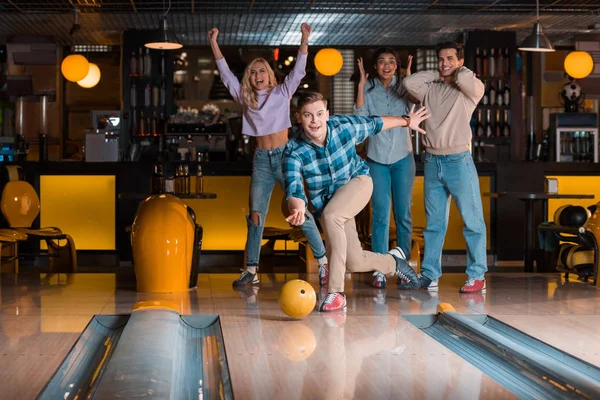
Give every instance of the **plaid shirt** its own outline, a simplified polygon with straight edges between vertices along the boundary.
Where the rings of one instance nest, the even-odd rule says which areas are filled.
[[[286,201],[291,197],[299,198],[307,202],[303,184],[303,177],[306,182],[316,217],[319,217],[328,202],[334,194],[336,190],[358,175],[369,175],[368,164],[357,155],[355,146],[371,136],[380,132],[383,126],[383,120],[376,116],[367,117],[359,116],[331,116],[327,123],[327,136],[325,146],[321,147],[311,141],[302,133],[288,142],[283,153],[283,172],[286,189]]]

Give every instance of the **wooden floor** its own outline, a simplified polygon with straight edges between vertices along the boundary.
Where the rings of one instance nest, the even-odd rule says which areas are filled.
[[[399,291],[394,282],[385,290],[372,289],[367,283],[371,275],[356,275],[347,279],[348,313],[313,313],[301,321],[290,320],[280,311],[277,300],[279,289],[286,280],[298,278],[297,274],[261,275],[261,284],[241,292],[232,290],[231,283],[235,276],[224,274],[200,275],[198,290],[180,294],[149,295],[136,293],[129,273],[112,274],[42,275],[0,276],[0,399],[34,399],[54,372],[93,315],[130,313],[132,305],[141,300],[166,299],[178,303],[186,313],[220,315],[230,370],[236,399],[501,399],[516,397],[489,377],[417,329],[402,317],[407,314],[433,314],[439,302],[450,302],[460,313],[471,314],[482,313],[489,314],[548,343],[596,365],[600,365],[600,291],[591,285],[576,281],[566,282],[557,274],[489,274],[486,294],[460,295],[458,289],[466,280],[463,274],[445,274],[441,279],[439,292],[415,291]],[[320,294],[316,276],[310,276],[309,280]]]

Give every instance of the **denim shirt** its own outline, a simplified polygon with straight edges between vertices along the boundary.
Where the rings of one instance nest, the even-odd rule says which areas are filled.
[[[367,145],[367,157],[372,160],[381,164],[392,164],[404,158],[412,152],[412,143],[409,129],[406,127],[398,127],[383,131],[376,135],[368,138]],[[387,90],[383,85],[378,78],[374,78],[374,88],[369,92],[371,85],[369,81],[365,86],[365,101],[362,107],[358,108],[354,104],[354,115],[363,116],[375,115],[380,116],[401,116],[406,114],[410,111],[411,103],[405,98],[400,99],[391,90],[398,77],[394,76]]]

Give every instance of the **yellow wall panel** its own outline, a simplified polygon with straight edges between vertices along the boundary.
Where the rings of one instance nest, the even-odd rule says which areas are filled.
[[[558,194],[575,194],[594,195],[595,199],[550,199],[548,202],[548,212],[547,221],[553,221],[554,212],[560,207],[564,205],[579,205],[586,208],[599,202],[600,200],[600,176],[546,176],[546,178],[556,178],[558,181]]]
[[[211,176],[204,178],[204,192],[217,193],[217,199],[199,199],[185,200],[195,211],[197,220],[204,230],[203,245],[203,250],[244,250],[246,242],[247,229],[246,216],[249,211],[249,196],[251,176]],[[281,211],[281,205],[284,195],[280,185],[276,184],[274,188],[266,221],[264,226],[289,229],[290,225],[286,222]],[[297,243],[288,241],[287,248],[291,250],[297,249]],[[283,249],[285,245],[282,241],[278,241],[275,249]],[[195,177],[191,183],[191,188],[195,187]]]
[[[204,188],[205,192],[217,193],[218,198],[213,200],[184,200],[194,209],[198,221],[204,229],[203,250],[245,250],[247,228],[246,223],[246,215],[249,210],[249,201],[250,177],[245,176],[235,177],[205,177]],[[444,246],[444,250],[465,250],[466,246],[462,232],[463,222],[456,206],[452,201],[450,213],[450,220]],[[266,226],[276,227],[285,229],[290,228],[281,212],[281,202],[283,198],[283,192],[277,183],[274,189],[266,222]],[[412,209],[414,226],[425,227],[425,216],[423,194],[423,176],[417,176],[415,180]],[[490,249],[490,197],[482,197],[483,208],[487,231],[487,248]],[[479,177],[481,193],[490,192],[490,177],[486,176]],[[292,242],[288,242],[288,249],[296,249],[297,245]],[[283,249],[284,243],[278,242],[276,249]],[[191,187],[195,187],[195,183],[191,182]]]
[[[54,226],[73,237],[76,249],[81,250],[115,250],[115,175],[41,175],[40,180],[40,200],[41,204],[40,219],[41,227]],[[41,248],[46,249],[45,242],[41,242]]]

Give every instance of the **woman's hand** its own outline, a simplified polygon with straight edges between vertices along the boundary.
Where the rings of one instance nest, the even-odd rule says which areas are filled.
[[[210,42],[214,42],[216,43],[218,35],[219,35],[219,30],[216,28],[212,28],[208,33],[208,37]]]
[[[310,35],[312,32],[312,28],[306,23],[302,23],[301,27],[302,35],[302,42],[308,42],[308,39]]]
[[[411,68],[413,56],[411,55],[409,55],[408,58],[406,70],[406,76],[410,76],[411,74]]]
[[[366,84],[368,80],[368,73],[365,73],[365,69],[364,69],[362,57],[359,57],[357,61],[359,69],[360,75],[359,86],[364,87]]]
[[[430,117],[430,115],[425,107],[422,107],[415,112],[415,105],[413,104],[410,111],[408,115],[410,119],[409,128],[424,134],[427,133],[421,128],[419,126],[421,122]]]

